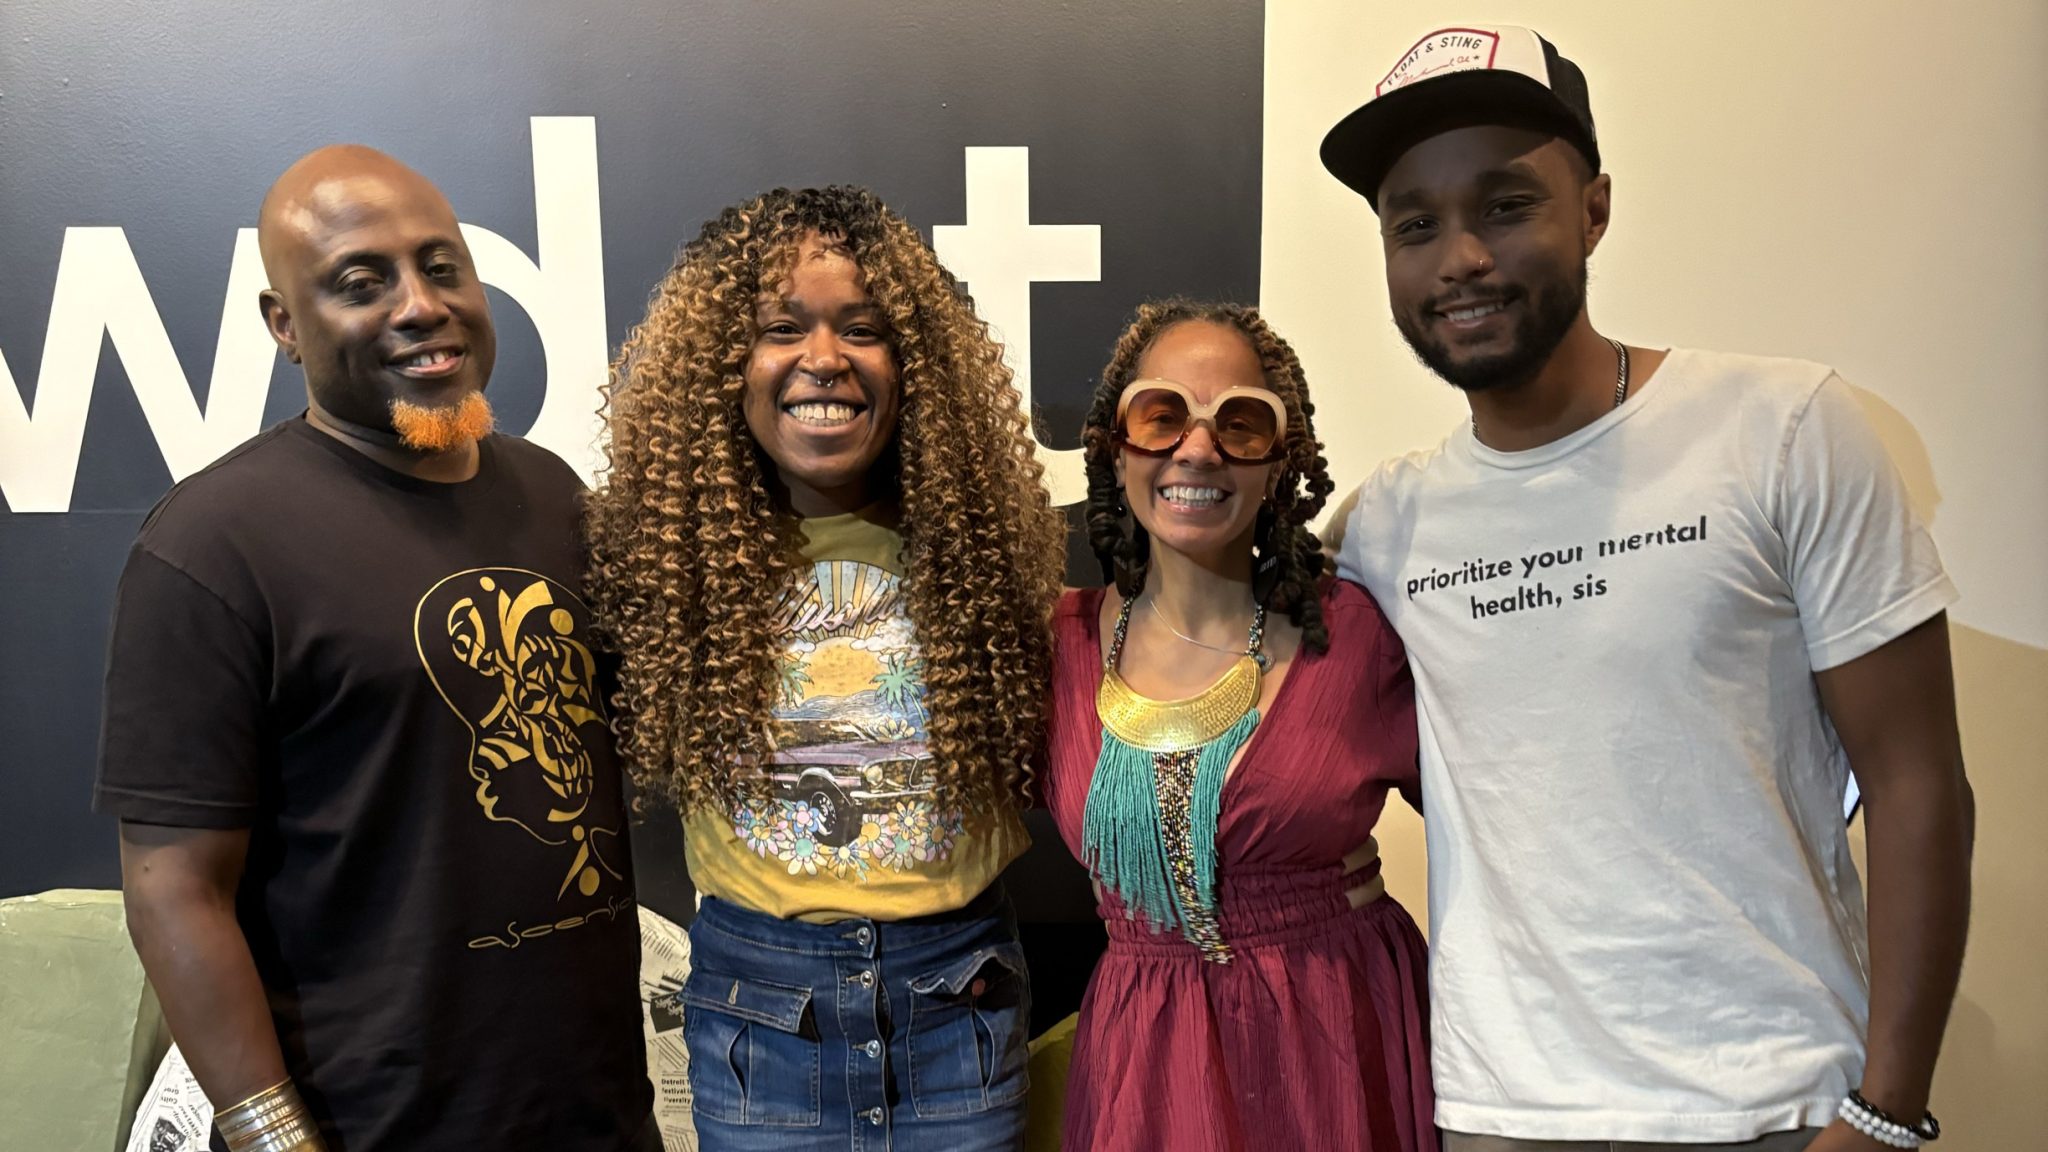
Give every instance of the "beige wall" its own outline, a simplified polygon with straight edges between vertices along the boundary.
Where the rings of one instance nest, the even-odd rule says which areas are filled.
[[[1964,742],[1980,805],[1975,917],[1969,958],[1935,1091],[1951,1152],[2047,1147],[2040,1106],[2048,1075],[2048,879],[2048,578],[2048,180],[2048,5],[2035,0],[1957,2],[1497,0],[1467,4],[1405,0],[1268,0],[1263,308],[1307,365],[1339,491],[1349,490],[1379,458],[1436,442],[1464,412],[1459,397],[1416,365],[1388,320],[1375,216],[1318,166],[1320,135],[1361,100],[1397,57],[1426,32],[1467,20],[1533,25],[1586,71],[1614,198],[1614,223],[1593,264],[1592,311],[1602,330],[1640,345],[1681,345],[1805,357],[1832,363],[1858,386],[1964,594],[1952,617]],[[1420,823],[1402,808],[1382,827],[1392,889],[1421,916],[1424,886]]]

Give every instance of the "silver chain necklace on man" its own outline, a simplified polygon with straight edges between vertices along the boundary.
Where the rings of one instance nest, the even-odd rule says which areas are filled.
[[[1617,367],[1613,407],[1617,409],[1622,406],[1627,397],[1630,380],[1629,353],[1625,345],[1610,337],[1603,337],[1614,348],[1617,359]],[[1471,425],[1475,439],[1478,435],[1478,428],[1475,414],[1471,419]]]

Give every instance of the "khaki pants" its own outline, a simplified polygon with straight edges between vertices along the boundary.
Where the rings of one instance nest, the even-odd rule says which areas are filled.
[[[1804,1129],[1777,1133],[1749,1142],[1714,1144],[1645,1143],[1613,1141],[1546,1141],[1459,1133],[1448,1131],[1442,1133],[1441,1152],[1667,1152],[1799,1152],[1819,1135],[1820,1129]]]

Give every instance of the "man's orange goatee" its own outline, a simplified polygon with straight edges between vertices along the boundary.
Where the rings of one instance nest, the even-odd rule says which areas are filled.
[[[438,453],[480,440],[492,431],[494,420],[490,405],[481,393],[470,392],[453,406],[427,407],[403,401],[392,401],[391,408],[393,427],[406,447],[422,453]]]

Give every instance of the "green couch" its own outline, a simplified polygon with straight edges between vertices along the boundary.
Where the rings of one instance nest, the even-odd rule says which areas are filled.
[[[0,900],[0,1149],[28,1152],[122,1152],[132,1118],[170,1041],[156,1002],[129,941],[119,891],[55,890],[41,894]]]

